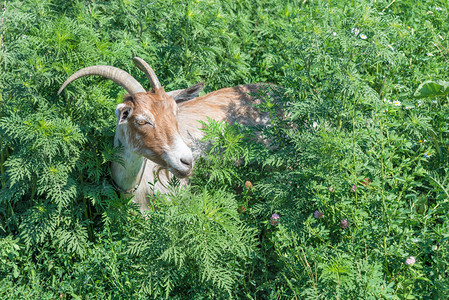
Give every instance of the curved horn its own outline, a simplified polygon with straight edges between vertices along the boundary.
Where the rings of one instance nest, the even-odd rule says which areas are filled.
[[[161,85],[155,73],[151,67],[142,59],[138,57],[134,57],[133,60],[134,64],[142,71],[144,72],[147,78],[150,82],[150,84],[153,90],[154,89],[161,88]]]
[[[146,92],[140,83],[127,72],[115,67],[102,65],[93,66],[84,68],[76,72],[69,77],[64,83],[58,91],[58,96],[66,86],[73,81],[81,77],[89,75],[98,75],[109,79],[113,81],[121,86],[131,95],[142,92]]]

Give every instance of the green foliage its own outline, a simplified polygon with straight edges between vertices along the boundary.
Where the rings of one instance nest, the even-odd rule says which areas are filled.
[[[445,81],[437,80],[439,81],[426,81],[421,84],[417,89],[415,92],[414,96],[417,98],[424,98],[429,97],[444,96],[448,94],[449,94],[449,82]]]
[[[199,194],[193,194],[187,191],[178,196],[172,196],[171,201],[165,202],[166,207],[159,212],[149,213],[147,221],[142,224],[142,228],[134,229],[135,233],[131,239],[128,253],[139,262],[139,266],[136,270],[144,276],[142,291],[155,296],[170,295],[171,290],[176,289],[181,296],[191,294],[191,289],[205,291],[210,298],[230,296],[234,293],[233,289],[237,286],[238,280],[243,278],[244,270],[244,262],[252,256],[254,250],[251,236],[255,233],[246,227],[238,217],[235,200],[231,195],[219,190],[212,193],[205,190]]]
[[[247,143],[248,138],[253,135],[248,129],[238,124],[234,126],[229,126],[224,122],[218,122],[212,119],[208,119],[208,123],[200,121],[204,128],[205,135],[203,141],[212,143],[206,154],[208,158],[201,158],[196,165],[196,171],[194,179],[195,185],[202,186],[203,180],[208,187],[224,186],[232,187],[235,182],[242,182],[242,178],[237,165],[246,165],[252,159],[251,155],[255,153],[251,151],[252,144]]]
[[[448,82],[448,4],[443,1],[231,1],[174,1],[121,0],[105,1],[15,0],[2,3],[0,25],[0,297],[36,299],[75,298],[140,298],[359,299],[446,299],[449,294],[448,202],[449,198]],[[109,163],[118,159],[112,143],[115,121],[114,109],[124,92],[110,81],[96,78],[79,79],[59,97],[55,94],[68,75],[83,67],[98,64],[114,65],[127,71],[143,83],[147,80],[132,64],[131,58],[137,55],[149,61],[168,91],[207,81],[206,92],[233,85],[267,81],[276,85],[258,107],[270,114],[270,124],[264,128],[231,126],[210,120],[204,126],[210,148],[195,168],[189,190],[174,189],[170,197],[152,197],[152,210],[142,217],[130,201],[117,194],[110,184]],[[270,224],[270,215],[279,214],[279,225]]]

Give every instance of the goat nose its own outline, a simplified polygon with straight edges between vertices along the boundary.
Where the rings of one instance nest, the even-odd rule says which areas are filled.
[[[180,160],[182,164],[190,168],[192,167],[193,160],[194,159],[190,156],[186,157],[182,157]]]

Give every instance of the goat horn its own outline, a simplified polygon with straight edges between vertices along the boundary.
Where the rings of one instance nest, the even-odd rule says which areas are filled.
[[[69,77],[64,83],[58,91],[58,96],[66,86],[73,81],[81,77],[89,75],[98,75],[109,79],[113,81],[121,86],[131,95],[142,92],[146,92],[140,83],[128,73],[125,71],[115,67],[102,65],[93,66],[84,68],[76,72]]]
[[[153,90],[156,89],[161,88],[161,85],[155,73],[151,67],[142,59],[138,57],[134,57],[133,60],[134,64],[142,71],[144,72],[147,78],[150,82],[150,84]]]

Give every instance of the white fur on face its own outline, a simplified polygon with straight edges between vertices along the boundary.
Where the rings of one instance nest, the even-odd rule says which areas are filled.
[[[171,128],[170,132],[175,135],[166,141],[158,139],[153,142],[151,137],[132,128],[146,128],[151,131],[156,129],[163,130],[156,125],[158,121],[154,114],[147,109],[142,111],[132,109],[129,105],[124,103],[117,105],[116,114],[118,119],[116,131],[116,137],[122,142],[124,147],[135,154],[143,156],[166,168],[179,178],[183,178],[191,175],[193,164],[193,155],[191,150],[186,144],[178,131]],[[178,106],[174,105],[173,110],[169,109],[169,113],[173,113],[176,117]],[[124,116],[125,110],[130,110],[127,117]],[[132,111],[134,114],[132,119],[128,119]],[[139,124],[144,121],[147,124]],[[158,136],[164,138],[164,134]]]
[[[169,171],[170,171],[176,176],[180,178],[186,177],[191,175],[192,170],[193,166],[193,155],[191,150],[186,144],[183,140],[179,134],[178,137],[174,139],[174,141],[169,152],[164,153],[164,159],[167,163]]]

